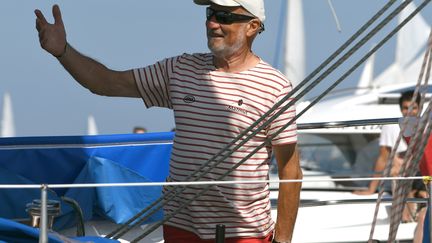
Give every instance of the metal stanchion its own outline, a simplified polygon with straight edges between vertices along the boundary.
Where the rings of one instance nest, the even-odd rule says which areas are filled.
[[[47,186],[46,184],[42,184],[41,189],[41,208],[40,225],[39,229],[40,229],[39,239],[39,243],[48,243],[48,234],[47,230],[48,222],[47,224],[48,219],[47,212]]]
[[[225,241],[225,225],[219,224],[217,225],[216,226],[216,232],[215,243],[224,243]]]

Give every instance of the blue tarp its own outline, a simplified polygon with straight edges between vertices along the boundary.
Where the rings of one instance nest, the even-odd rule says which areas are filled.
[[[173,137],[173,132],[163,133],[131,134],[123,135],[85,136],[41,137],[13,138],[0,138],[0,184],[57,184],[90,183],[157,182],[164,182],[168,172],[168,167]],[[161,187],[105,187],[101,188],[90,188],[56,189],[48,195],[50,199],[59,199],[62,195],[72,198],[78,202],[83,210],[85,219],[89,219],[96,215],[110,219],[117,223],[122,223],[145,207],[153,200],[159,197],[161,192]],[[40,191],[36,189],[0,189],[0,217],[9,219],[22,218],[29,218],[25,210],[25,205],[35,199],[40,198]],[[74,216],[71,208],[62,203],[62,215],[56,219],[55,229],[60,229],[74,223]],[[162,216],[162,212],[149,220],[150,221],[159,220]]]

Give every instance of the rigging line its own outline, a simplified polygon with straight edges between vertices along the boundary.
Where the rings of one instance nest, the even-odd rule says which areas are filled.
[[[343,31],[341,30],[341,26],[336,12],[332,2],[331,0],[328,0],[328,4],[330,8],[332,14],[336,24],[336,27],[338,31],[339,32]]]
[[[427,58],[426,56],[429,56],[428,68],[427,66],[426,70],[426,76],[424,80],[425,80],[425,84],[419,88],[419,90],[416,89],[415,93],[420,92],[421,96],[421,100],[419,108],[420,114],[422,110],[425,100],[425,98],[427,90],[428,82],[430,77],[432,58],[432,27],[430,33],[428,40],[428,44],[427,42],[428,49],[425,54],[425,59]],[[419,81],[423,75],[425,63],[422,66],[421,72],[419,76]],[[410,112],[411,112],[411,110],[407,111]],[[412,103],[414,101],[413,99]],[[410,109],[412,109],[411,106]]]
[[[416,96],[419,90],[426,65],[428,55],[430,56],[432,49],[432,30],[428,41],[429,51],[426,51],[423,60],[423,62],[417,83],[414,96]],[[369,240],[372,240],[377,220],[379,208],[380,203],[384,193],[383,184],[385,182],[379,181],[379,188],[381,188],[378,194],[378,198],[377,203],[375,209],[373,220],[371,228]],[[389,175],[392,167],[394,156],[395,158],[396,150],[394,147],[391,152],[385,167],[384,171],[384,175],[387,176]],[[401,132],[398,136],[395,147],[399,146],[402,137],[401,135],[405,130],[407,126],[408,121],[409,120],[405,119],[402,124]],[[409,108],[409,112],[411,111],[415,101],[415,97],[413,97],[412,102]],[[408,157],[404,157],[404,161],[407,161]],[[426,82],[429,80],[427,78]],[[421,105],[423,104],[421,101]]]
[[[404,205],[403,200],[407,199],[408,190],[412,182],[410,181],[406,181],[403,183],[398,183],[399,187],[397,187],[396,196],[395,200],[392,204],[392,208],[390,220],[389,241],[393,242],[396,237],[399,225],[400,220],[402,216],[403,207]],[[432,123],[427,123],[426,127],[422,126],[425,133],[420,135],[421,139],[420,147],[416,152],[413,157],[413,161],[412,165],[409,169],[408,173],[413,174],[420,161],[423,156],[424,151],[429,138],[430,133],[432,128]],[[427,122],[431,111],[432,103],[429,103],[428,109],[428,113],[425,115],[426,119],[421,119]]]
[[[275,104],[273,108],[266,113],[247,129],[240,134],[231,142],[199,168],[199,169],[191,174],[187,179],[194,177],[204,169],[217,158],[227,151],[230,151],[230,147],[247,134],[256,126],[287,100],[296,92],[333,60],[351,44],[371,25],[392,5],[397,1],[395,0],[391,0],[381,9],[348,40],[316,69],[310,74],[296,87],[285,97],[280,101]],[[174,196],[171,196],[170,199],[174,197],[184,189],[175,188],[174,190],[170,190],[162,197],[157,200],[145,209],[132,218],[118,229],[106,236],[111,237],[115,234],[119,233],[124,228],[130,228],[129,224],[153,208],[171,194],[174,193]],[[394,10],[393,15],[391,15],[381,22],[387,23],[396,15],[395,12],[400,12],[411,0],[410,0],[400,5],[398,9]],[[334,64],[330,69],[338,66],[346,59],[347,53],[345,56],[339,59],[338,63]],[[357,45],[351,49],[351,53],[358,49],[361,45]],[[156,212],[163,206],[159,206],[150,213],[151,214]],[[372,37],[370,35],[363,38],[363,41]],[[256,135],[256,131],[251,136]],[[294,102],[290,102],[291,106]],[[209,170],[203,172],[208,172]]]
[[[293,121],[303,114],[308,109],[313,105],[312,103],[317,102],[341,82],[353,72],[361,65],[375,52],[381,47],[392,37],[411,19],[431,0],[427,0],[426,4],[421,5],[409,16],[391,32],[380,42],[360,60],[339,79],[316,100],[315,100],[308,106],[291,120],[277,131],[276,133],[271,136],[264,142],[255,149],[243,159],[239,162],[231,169],[218,178],[218,180],[222,180],[226,176],[228,175],[245,161],[250,158],[253,154],[263,147],[276,136],[283,131],[289,126],[293,123]],[[133,241],[135,242],[143,238],[149,234],[154,230],[174,216],[175,214],[179,212],[193,201],[202,195],[210,189],[210,187],[205,187],[198,193],[194,197],[190,199],[180,206],[166,217],[151,228]],[[289,107],[289,103],[288,105],[284,107]]]
[[[410,142],[407,153],[404,158],[404,166],[401,167],[399,174],[404,174],[406,175],[415,174],[415,170],[418,166],[419,162],[423,155],[424,147],[427,143],[430,133],[430,125],[429,120],[432,108],[432,104],[430,102],[425,112],[416,126],[415,130],[416,132]],[[400,220],[402,216],[403,205],[402,200],[406,199],[408,191],[411,186],[411,182],[406,182],[402,183],[398,182],[396,184],[396,194],[395,192],[396,199],[392,206],[392,212],[390,220],[389,240],[395,239],[396,235],[399,225]],[[428,64],[428,73],[430,69],[430,62]],[[416,90],[418,90],[420,86],[418,83]],[[423,73],[421,73],[420,77],[424,77]],[[404,121],[404,125],[406,125],[406,121]],[[427,61],[426,57],[424,61]],[[429,49],[427,53],[431,50]],[[411,103],[414,104],[415,101]],[[420,144],[420,147],[417,146]],[[427,83],[427,79],[425,82]]]
[[[424,149],[428,141],[431,127],[431,123],[429,123],[429,120],[432,109],[432,103],[429,103],[427,109],[421,118],[413,138],[410,141],[408,151],[404,159],[405,166],[402,166],[401,173],[410,175],[415,173],[415,170],[418,166],[419,162],[423,155]],[[395,202],[392,205],[392,213],[390,219],[391,225],[390,223],[389,239],[394,239],[398,229],[398,225],[396,221],[399,221],[402,215],[403,205],[401,201],[407,197],[406,193],[410,185],[409,181],[408,183],[398,183],[396,198]],[[409,167],[406,169],[408,163],[409,163]],[[412,161],[408,160],[409,157]]]

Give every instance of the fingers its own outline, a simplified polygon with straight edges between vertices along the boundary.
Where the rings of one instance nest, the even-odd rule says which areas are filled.
[[[59,25],[63,25],[63,23],[60,9],[58,5],[56,4],[55,4],[52,9],[52,11],[55,23],[53,24]]]
[[[36,9],[35,12],[35,14],[38,20],[41,20],[39,21],[43,24],[47,24],[48,23],[45,18],[41,11],[38,9]]]
[[[34,11],[37,18],[36,19],[36,27],[39,32],[41,28],[44,25],[48,24],[48,23],[45,18],[41,11],[38,9],[37,9]]]

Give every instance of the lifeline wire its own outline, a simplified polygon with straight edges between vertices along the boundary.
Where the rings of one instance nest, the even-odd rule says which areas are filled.
[[[345,79],[349,75],[359,66],[371,55],[395,34],[402,27],[424,7],[430,1],[427,1],[426,4],[421,5],[396,28],[362,59],[352,68],[346,73],[330,88],[321,96],[315,100],[315,103],[339,83]],[[142,236],[134,240],[135,241],[143,238],[158,227],[165,222],[170,219],[173,215],[177,213],[182,209],[187,206],[187,204],[191,202],[206,192],[210,188],[205,188],[193,198],[187,201],[171,214],[165,217],[164,220],[148,230],[149,232],[144,233]],[[367,36],[363,39],[370,39],[371,35],[373,35],[379,30],[410,2],[405,2],[389,16]],[[274,136],[275,136],[282,131],[287,127],[293,123],[293,121],[303,114],[303,113],[313,105],[311,102],[311,105],[306,108],[298,115],[286,125],[279,130]],[[229,174],[233,170],[237,168],[243,162],[248,159],[252,155],[248,155],[241,161],[229,171],[222,176],[222,178]],[[251,154],[257,151],[261,148],[267,144],[264,143],[255,149]],[[357,48],[365,43],[360,42],[353,48]],[[293,102],[292,100],[285,108],[289,107]],[[344,57],[348,55],[352,55],[352,53],[347,53]],[[307,88],[302,94],[308,91]],[[273,137],[273,136],[269,138],[270,141]],[[337,64],[333,65],[337,67]],[[283,113],[283,110],[279,111]],[[274,115],[277,116],[278,114]]]
[[[366,23],[355,33],[338,49],[317,68],[310,74],[282,100],[275,104],[275,106],[270,110],[261,118],[257,120],[254,124],[243,132],[235,139],[218,153],[211,158],[208,162],[204,164],[196,171],[189,176],[188,176],[187,180],[191,178],[203,169],[215,159],[227,150],[256,126],[267,116],[268,116],[281,105],[287,100],[298,90],[308,82],[323,69],[350,45],[354,42],[355,39],[359,36],[370,26],[386,11],[397,1],[395,0],[391,0],[381,9]],[[166,197],[170,194],[174,192],[176,194],[172,198],[182,191],[174,190],[168,190],[165,195],[154,202],[131,219],[118,229],[107,235],[107,239],[118,233],[125,228],[130,228],[129,224],[133,222],[138,218],[154,207]],[[161,207],[157,207],[159,208],[154,209],[151,213],[157,212]]]
[[[384,181],[403,180],[422,180],[429,179],[431,176],[412,176],[410,177],[369,177],[347,178],[328,178],[312,179],[281,179],[259,180],[225,181],[227,180],[219,181],[200,181],[178,182],[151,182],[129,183],[90,183],[68,184],[47,184],[48,189],[61,188],[90,188],[113,187],[139,187],[162,186],[181,186],[196,185],[196,186],[211,185],[243,184],[272,183],[298,183],[321,182],[342,182],[363,181],[386,180]],[[42,185],[38,184],[0,184],[0,189],[41,189]]]

